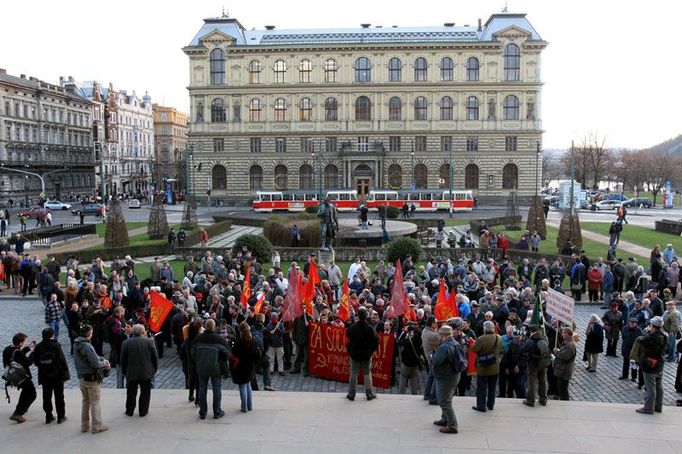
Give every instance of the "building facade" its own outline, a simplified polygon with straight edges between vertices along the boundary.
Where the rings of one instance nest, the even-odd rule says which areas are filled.
[[[233,17],[206,19],[203,27],[184,50],[190,62],[190,121],[189,146],[193,153],[192,177],[199,197],[211,188],[215,197],[244,201],[262,190],[351,188],[364,195],[370,188],[449,188],[452,173],[454,189],[470,188],[478,198],[501,198],[516,190],[521,197],[534,194],[541,137],[541,52],[547,46],[523,14],[495,14],[484,24],[472,27],[447,24],[441,27],[373,27],[367,23],[356,29],[315,30],[276,30],[274,26],[248,31]]]
[[[10,198],[22,206],[28,198],[34,203],[38,197],[69,200],[83,194],[91,194],[95,183],[94,159],[92,135],[92,103],[79,94],[72,84],[61,86],[51,84],[32,77],[8,75],[4,69],[0,69],[0,166],[0,202],[7,202]]]
[[[116,96],[116,105],[118,136],[118,157],[115,165],[117,174],[111,182],[119,188],[118,193],[128,193],[134,195],[140,195],[148,192],[152,183],[151,175],[154,162],[154,116],[151,98],[147,93],[140,99],[134,92],[130,95],[125,91],[117,91]]]
[[[167,190],[169,182],[173,192],[185,190],[184,157],[188,131],[187,120],[187,114],[181,112],[174,108],[153,104],[154,118],[154,147],[155,153],[153,177],[154,183]]]

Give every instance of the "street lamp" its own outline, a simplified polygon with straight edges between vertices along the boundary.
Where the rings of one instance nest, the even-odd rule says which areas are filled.
[[[536,163],[535,182],[535,195],[537,198],[538,194],[538,188],[539,160],[541,153],[541,151],[539,141],[537,141],[536,144]]]
[[[414,160],[415,150],[414,152],[415,147],[414,140],[413,141],[411,155],[411,189],[414,190],[415,188],[415,181]]]
[[[28,175],[26,175],[24,176],[25,180],[25,208],[28,209],[29,207],[28,187]]]
[[[318,171],[318,204],[322,204],[323,192],[322,167],[322,156],[323,152],[322,140],[317,141],[319,148],[317,155]],[[316,157],[315,148],[315,139],[308,139],[311,146],[311,154],[314,166]]]
[[[451,142],[449,149],[449,165],[448,169],[449,175],[449,214],[448,218],[452,218],[453,212],[453,201],[454,197],[453,192],[453,168],[452,153],[453,145]]]
[[[190,194],[190,180],[191,176],[190,171],[190,157],[193,163],[194,153],[194,146],[190,143],[186,143],[184,152],[185,156],[185,194],[187,199],[189,200]]]
[[[65,165],[63,169],[52,170],[41,174],[24,170],[9,168],[5,167],[4,164],[0,164],[0,170],[11,172],[15,172],[20,173],[26,175],[26,179],[28,179],[28,176],[34,176],[40,179],[41,185],[41,196],[45,197],[45,182],[44,177],[51,174],[68,170],[68,169]]]

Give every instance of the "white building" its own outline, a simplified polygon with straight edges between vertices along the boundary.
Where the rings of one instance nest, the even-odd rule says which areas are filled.
[[[154,160],[154,117],[151,97],[147,94],[140,99],[133,91],[130,95],[125,91],[119,91],[116,96],[119,154],[116,186],[120,188],[119,192],[135,194],[146,191],[151,183],[151,173]]]

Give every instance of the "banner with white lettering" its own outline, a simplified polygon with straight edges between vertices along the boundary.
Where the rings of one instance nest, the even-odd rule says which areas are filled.
[[[574,318],[575,302],[573,298],[569,296],[549,288],[546,304],[546,312],[553,317],[566,324],[572,325]]]

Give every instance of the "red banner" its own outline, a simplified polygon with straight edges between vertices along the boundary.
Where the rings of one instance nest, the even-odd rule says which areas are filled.
[[[310,374],[318,377],[346,382],[349,382],[350,366],[349,356],[346,349],[347,337],[345,328],[338,327],[331,325],[323,325],[312,322],[309,327],[309,350],[308,357]],[[379,346],[372,358],[372,380],[373,386],[384,388],[390,388],[392,364],[393,360],[394,336],[381,333],[379,337]],[[359,374],[359,383],[363,382],[362,374]]]
[[[151,300],[149,318],[149,329],[155,333],[160,331],[166,318],[174,306],[172,302],[156,292],[152,291],[151,294]]]

